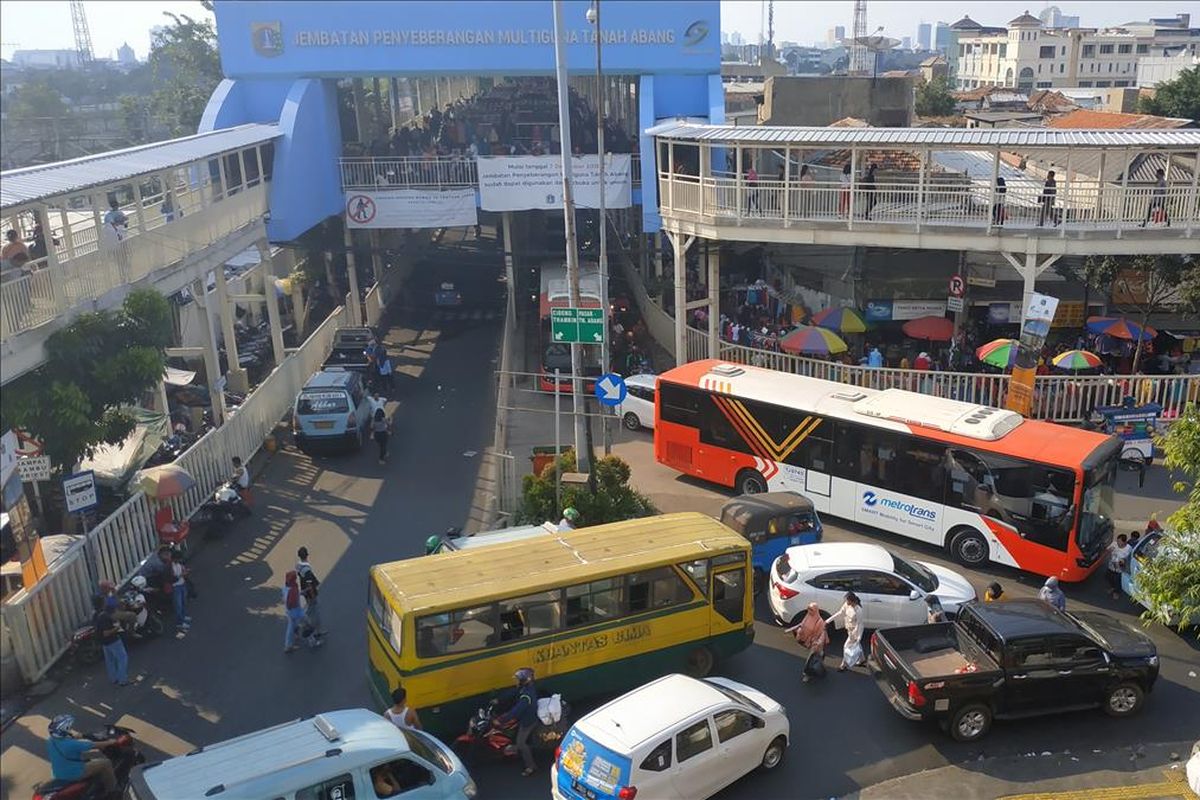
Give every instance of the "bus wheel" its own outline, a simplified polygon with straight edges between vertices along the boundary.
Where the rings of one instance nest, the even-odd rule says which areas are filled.
[[[989,562],[989,547],[985,538],[978,532],[971,528],[962,528],[951,534],[949,545],[950,555],[961,564],[970,567],[977,567]]]
[[[739,493],[748,495],[764,493],[767,491],[766,479],[758,471],[750,469],[745,469],[738,473],[735,483],[735,485]]]
[[[767,583],[767,576],[765,571],[761,569],[755,568],[753,575],[753,591],[756,596],[761,594],[765,588]]]
[[[696,678],[702,678],[708,675],[711,671],[715,662],[715,658],[711,650],[703,646],[694,649],[688,654],[685,667],[685,672],[690,676]]]

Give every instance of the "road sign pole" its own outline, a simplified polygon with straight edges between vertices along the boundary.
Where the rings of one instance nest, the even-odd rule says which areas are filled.
[[[32,481],[36,505],[37,504],[39,516],[45,525],[46,513],[44,502],[40,493],[39,481]]]
[[[554,374],[555,410],[554,414],[555,426],[555,491],[556,513],[561,511],[561,466],[560,462],[561,448],[561,429],[560,425],[561,411],[560,370],[555,368]]]

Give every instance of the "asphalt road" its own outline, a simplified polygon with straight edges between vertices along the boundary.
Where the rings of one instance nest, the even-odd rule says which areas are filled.
[[[420,554],[425,537],[469,519],[481,452],[490,443],[495,409],[492,374],[500,325],[496,268],[465,256],[418,268],[412,297],[416,303],[441,280],[455,280],[470,307],[462,311],[401,310],[387,338],[400,364],[392,461],[379,466],[372,449],[351,456],[311,459],[288,449],[273,456],[256,478],[257,515],[199,552],[192,563],[201,597],[193,604],[194,627],[187,635],[131,648],[132,687],[113,690],[99,668],[67,675],[58,690],[28,711],[3,735],[0,797],[25,798],[49,770],[43,759],[45,722],[56,713],[75,712],[83,729],[116,719],[136,729],[151,756],[171,755],[296,717],[334,708],[371,706],[365,675],[364,583],[368,567],[377,562]],[[721,800],[837,797],[886,779],[951,763],[986,764],[978,758],[1070,749],[1111,751],[1140,743],[1183,741],[1200,735],[1200,652],[1196,644],[1160,627],[1151,628],[1162,658],[1162,676],[1142,716],[1118,723],[1096,711],[996,725],[988,739],[975,747],[955,743],[935,728],[907,722],[893,712],[865,673],[832,674],[824,681],[802,685],[798,675],[804,654],[773,622],[760,601],[756,643],[716,671],[763,689],[787,706],[794,740],[782,770],[747,777],[721,794]],[[302,544],[323,581],[323,613],[330,635],[325,648],[284,656],[280,584]],[[667,511],[690,509],[715,514],[728,495],[654,464],[648,434],[616,430],[615,452],[632,463],[635,484]],[[484,798],[545,798],[549,795],[546,773],[522,779],[516,763],[484,763],[471,766]],[[826,535],[829,540],[874,540],[921,560],[946,563],[939,551],[827,519]],[[1124,475],[1119,509],[1133,519],[1165,502],[1165,478],[1155,472],[1141,491]],[[1071,607],[1110,610],[1132,621],[1133,607],[1109,601],[1101,578],[1066,589]],[[1040,581],[1005,568],[968,573],[977,588],[999,579],[1013,596],[1032,595]],[[552,441],[552,417],[528,415],[513,427],[517,440]]]

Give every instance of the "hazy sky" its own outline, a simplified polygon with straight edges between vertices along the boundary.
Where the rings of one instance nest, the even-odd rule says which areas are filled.
[[[85,4],[95,55],[112,58],[118,46],[127,41],[141,60],[149,53],[149,28],[164,22],[162,12],[185,13],[198,18],[211,17],[196,0],[163,2],[159,0],[88,0]],[[975,0],[870,0],[868,7],[868,31],[882,25],[892,37],[915,36],[918,21],[955,21],[966,13],[983,24],[1002,25],[1027,9],[1036,15],[1050,3],[1027,0],[1001,0],[990,2]],[[9,59],[14,49],[47,49],[74,48],[69,5],[65,0],[3,0],[0,4],[0,54]],[[852,26],[853,0],[775,0],[776,39],[806,43],[824,39],[828,29],[836,25]],[[1191,12],[1194,25],[1200,25],[1200,3],[1196,0],[1091,0],[1087,2],[1057,2],[1064,14],[1080,14],[1082,25],[1099,27],[1152,16],[1171,16],[1179,12]],[[766,2],[755,0],[721,0],[722,31],[739,31],[747,41],[757,41],[766,13]],[[516,10],[522,2],[546,2],[550,0],[496,0],[511,3]],[[409,2],[427,2],[431,0],[405,0]]]

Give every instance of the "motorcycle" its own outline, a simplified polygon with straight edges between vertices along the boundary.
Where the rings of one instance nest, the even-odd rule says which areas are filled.
[[[137,615],[132,625],[122,628],[121,633],[128,641],[151,639],[161,636],[166,628],[158,612],[150,608],[144,591],[130,586],[118,597],[118,605],[120,609]],[[88,666],[98,663],[103,657],[102,646],[95,634],[95,626],[89,623],[80,627],[73,633],[69,651],[75,662],[81,666]]]
[[[103,731],[87,734],[82,737],[92,741],[115,740],[115,744],[103,748],[102,752],[112,763],[117,780],[117,790],[123,795],[128,784],[130,771],[135,765],[145,763],[145,757],[137,746],[132,729],[110,724]],[[107,796],[102,785],[96,780],[85,778],[63,780],[55,779],[34,786],[33,800],[101,800]]]
[[[480,707],[467,723],[466,730],[456,738],[452,746],[456,754],[465,761],[479,751],[503,759],[515,758],[519,755],[515,744],[518,726],[515,721],[502,724],[497,723],[498,699],[492,699],[487,706]],[[529,743],[533,750],[552,751],[560,744],[570,726],[568,722],[570,707],[566,701],[561,701],[561,713],[558,721],[548,724],[540,720],[530,736]]]
[[[193,530],[202,529],[209,535],[217,535],[222,534],[239,519],[250,516],[251,511],[240,493],[235,482],[231,480],[219,487],[191,518],[190,523]]]

